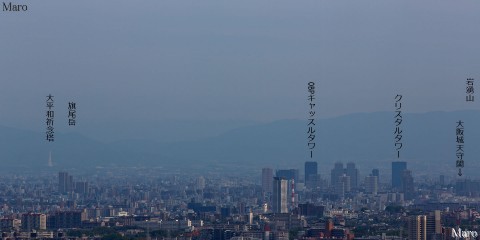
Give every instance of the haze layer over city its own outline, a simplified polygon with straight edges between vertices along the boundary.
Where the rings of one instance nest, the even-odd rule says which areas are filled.
[[[39,1],[3,2],[0,14],[0,84],[0,228],[3,239],[316,239],[423,239],[475,238],[479,228],[480,164],[480,108],[477,90],[480,78],[479,43],[480,1],[315,1],[279,1],[149,0],[139,3],[125,0],[87,1],[43,0]]]

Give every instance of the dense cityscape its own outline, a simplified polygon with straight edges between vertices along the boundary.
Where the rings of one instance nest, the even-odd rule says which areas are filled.
[[[259,0],[151,0],[139,1],[117,0],[88,1],[42,0],[3,0],[0,15],[0,85],[0,240],[54,239],[59,240],[288,240],[480,240],[480,117],[480,27],[480,0],[449,1],[427,0],[375,1]]]
[[[329,176],[320,176],[317,162],[305,162],[304,170],[263,168],[248,176],[240,177],[225,172],[197,174],[175,173],[153,168],[98,168],[93,171],[76,175],[68,171],[43,170],[29,174],[5,174],[0,181],[0,203],[2,239],[212,239],[216,240],[261,239],[430,239],[476,238],[480,220],[479,207],[480,181],[464,178],[450,179],[442,175],[437,179],[425,180],[415,180],[415,173],[408,169],[406,162],[392,162],[390,173],[382,173],[376,168],[367,173],[360,173],[354,163],[335,163]]]

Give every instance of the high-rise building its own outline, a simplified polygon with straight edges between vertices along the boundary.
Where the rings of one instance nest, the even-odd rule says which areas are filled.
[[[58,189],[59,193],[65,193],[73,191],[73,177],[71,176],[66,172],[59,172],[59,176],[58,181],[59,179],[59,184]]]
[[[424,215],[410,216],[408,220],[408,226],[409,240],[429,240],[442,239],[441,213],[438,209],[428,215]]]
[[[318,173],[318,169],[317,162],[309,161],[305,162],[305,181],[306,184],[308,180],[309,181],[311,176],[319,174]]]
[[[372,176],[376,176],[379,184],[380,182],[379,173],[379,169],[373,169],[372,172]]]
[[[274,213],[288,213],[288,200],[287,202],[288,196],[288,181],[285,179],[277,177],[275,177],[273,181],[273,188],[272,205],[272,209]]]
[[[315,174],[317,175],[310,175],[310,176],[309,180],[305,182],[305,187],[309,189],[320,188],[324,187],[323,180],[320,174]]]
[[[339,180],[339,177],[344,175],[344,170],[343,163],[339,162],[337,162],[334,167],[331,171],[331,180],[330,185],[332,186],[336,186]]]
[[[427,216],[427,224],[426,231],[427,239],[430,240],[442,239],[442,233],[441,216],[441,212],[440,210],[436,210],[432,212]]]
[[[366,193],[370,193],[376,195],[378,191],[378,180],[377,176],[374,176],[373,175],[365,177],[365,191]]]
[[[404,170],[402,176],[402,191],[404,194],[404,196],[405,200],[409,200],[413,199],[414,195],[414,183],[412,174],[410,170]]]
[[[273,186],[273,170],[270,168],[263,168],[262,171],[262,188],[264,192],[272,192]]]
[[[22,228],[24,231],[29,232],[33,230],[46,230],[46,216],[45,214],[33,213],[24,213],[21,220]]]
[[[402,179],[403,171],[407,169],[407,163],[402,161],[395,161],[397,162],[392,162],[392,188],[394,188],[400,190],[402,187]]]
[[[68,173],[66,172],[59,172],[58,180],[59,182],[58,189],[59,193],[65,193],[66,191],[68,179]]]
[[[340,176],[335,186],[335,191],[336,195],[342,198],[346,195],[344,194],[347,193],[351,191],[351,185],[350,187],[351,180],[349,175],[348,177],[345,173],[344,175]]]
[[[446,185],[445,184],[445,175],[440,175],[439,178],[439,184],[442,186]]]
[[[196,180],[196,188],[200,190],[206,189],[205,188],[206,184],[205,179],[203,176],[199,176]]]
[[[293,180],[298,183],[299,181],[299,170],[297,169],[284,169],[282,170],[277,170],[276,175],[276,177],[282,178],[288,180]]]
[[[345,170],[346,175],[350,177],[350,186],[352,189],[356,189],[358,186],[359,172],[357,168],[355,167],[355,163],[351,162],[350,162],[346,164],[348,165],[347,166]]]
[[[75,182],[75,192],[81,194],[88,194],[89,190],[88,186],[88,182],[84,181],[78,181],[80,182]]]
[[[427,240],[427,216],[423,215],[420,215],[416,216],[410,216],[408,220],[408,239],[411,240]]]

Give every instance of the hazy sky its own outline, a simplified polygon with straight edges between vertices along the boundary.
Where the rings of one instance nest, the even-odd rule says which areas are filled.
[[[20,13],[0,12],[0,125],[28,127],[42,131],[45,124],[45,96],[51,93],[55,96],[57,117],[63,112],[66,120],[67,102],[71,100],[77,101],[79,118],[85,123],[164,121],[169,120],[226,120],[237,119],[262,122],[288,118],[307,119],[307,82],[315,81],[317,85],[317,103],[318,117],[330,117],[356,112],[393,111],[394,95],[399,93],[404,95],[403,110],[407,112],[422,112],[439,110],[480,109],[480,1],[414,1],[364,0],[344,1],[304,0],[300,1],[268,0],[150,0],[141,1],[109,0],[96,1],[87,0],[40,0],[28,2],[28,12]],[[465,81],[468,76],[476,78],[478,100],[474,103],[465,103]]]

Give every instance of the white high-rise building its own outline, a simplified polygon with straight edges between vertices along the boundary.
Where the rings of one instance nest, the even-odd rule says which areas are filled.
[[[378,192],[378,177],[376,176],[369,176],[365,177],[365,193],[368,193],[376,195]]]
[[[204,189],[206,184],[205,183],[205,178],[203,176],[199,176],[196,181],[196,185],[197,189],[203,190]]]
[[[273,181],[273,188],[272,205],[272,209],[274,213],[288,213],[288,195],[288,181],[284,179],[276,177],[275,177]]]

